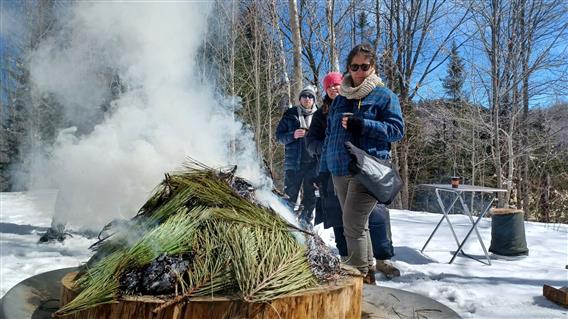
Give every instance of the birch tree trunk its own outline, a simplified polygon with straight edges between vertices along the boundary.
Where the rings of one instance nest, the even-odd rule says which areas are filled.
[[[339,59],[336,46],[336,38],[335,29],[334,14],[335,0],[326,0],[326,15],[328,27],[329,37],[329,46],[330,58],[331,70],[329,71],[334,71],[338,72],[340,70],[339,63]]]
[[[522,126],[521,130],[522,134],[522,145],[526,148],[523,153],[521,167],[521,200],[525,218],[529,217],[529,184],[529,154],[530,150],[528,148],[529,142],[528,138],[529,132],[528,118],[529,110],[529,85],[528,81],[530,49],[530,39],[522,42],[522,46],[521,50],[522,54],[522,118],[521,120]],[[521,1],[520,13],[521,17],[521,32],[523,39],[528,36],[526,28],[526,1]]]
[[[271,17],[274,30],[278,30],[278,37],[279,55],[281,66],[282,76],[285,83],[287,99],[287,105],[291,106],[293,101],[290,81],[287,69],[287,63],[284,46],[283,32],[278,23],[277,18],[276,0],[271,1]]]
[[[490,53],[491,73],[491,83],[492,93],[491,102],[493,121],[493,143],[494,159],[497,182],[497,187],[502,187],[502,172],[501,159],[500,136],[500,88],[499,73],[500,67],[499,58],[500,48],[499,43],[501,19],[501,5],[500,0],[492,0],[491,5],[492,12],[490,28],[491,30],[491,49]],[[499,195],[498,207],[502,207],[504,197],[500,192]]]
[[[298,95],[302,89],[303,75],[301,61],[302,47],[302,43],[300,30],[299,19],[296,0],[289,0],[289,8],[290,24],[293,37],[293,53],[294,75],[293,88],[292,96],[294,97]]]

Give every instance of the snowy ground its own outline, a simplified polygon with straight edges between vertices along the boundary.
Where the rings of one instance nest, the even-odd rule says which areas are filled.
[[[50,225],[56,193],[52,191],[30,193],[0,193],[0,296],[4,295],[9,289],[24,279],[40,273],[61,268],[78,266],[80,262],[86,261],[90,255],[88,248],[94,241],[75,235],[62,243],[42,244],[37,244],[39,238]]]
[[[448,306],[465,318],[568,318],[568,311],[546,300],[542,295],[542,285],[546,283],[555,287],[568,286],[568,270],[564,269],[568,262],[568,225],[549,225],[538,223],[526,223],[526,235],[530,254],[527,258],[509,259],[498,259],[493,255],[491,267],[470,259],[458,256],[452,265],[447,263],[456,247],[448,227],[442,227],[434,237],[423,255],[419,251],[440,218],[438,214],[407,211],[391,210],[391,222],[396,256],[394,262],[401,270],[401,277],[388,281],[378,276],[378,284],[414,292],[430,297]],[[87,247],[94,241],[76,235],[61,244],[37,245],[38,233],[49,226],[55,196],[54,192],[47,191],[32,193],[0,193],[0,296],[4,295],[8,290],[19,282],[36,274],[60,268],[75,266],[89,258]],[[451,218],[460,237],[468,230],[468,222],[463,215],[455,215]],[[490,218],[480,222],[479,228],[485,243],[489,247],[491,230]],[[464,249],[467,253],[482,257],[483,253],[476,238],[472,237]],[[317,230],[327,242],[333,243],[333,233],[318,226]]]
[[[457,246],[445,221],[429,243],[423,255],[420,250],[442,215],[422,212],[391,210],[391,223],[395,253],[394,262],[401,271],[401,277],[388,281],[381,275],[377,275],[378,285],[410,291],[432,298],[448,306],[465,318],[568,318],[568,310],[560,307],[542,297],[542,285],[546,284],[556,287],[568,286],[568,270],[564,268],[568,263],[568,225],[551,225],[539,223],[525,222],[526,243],[530,251],[528,257],[502,259],[492,254],[492,265],[488,266],[470,258],[458,256],[452,264],[448,264]],[[469,229],[471,224],[465,215],[452,215],[451,219],[458,237],[463,238]],[[477,239],[472,235],[464,247],[465,252],[476,257],[485,258],[483,251]],[[487,218],[479,222],[478,228],[488,250],[491,234],[491,219]],[[333,233],[317,228],[326,241],[333,242]]]

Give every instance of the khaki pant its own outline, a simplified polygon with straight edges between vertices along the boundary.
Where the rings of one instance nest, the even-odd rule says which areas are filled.
[[[368,192],[366,188],[352,176],[333,176],[333,182],[335,191],[339,200],[343,215],[344,235],[347,243],[348,255],[348,263],[360,270],[362,274],[367,274],[368,270],[372,268],[373,264],[373,254],[369,231],[368,223],[370,214],[377,202]]]

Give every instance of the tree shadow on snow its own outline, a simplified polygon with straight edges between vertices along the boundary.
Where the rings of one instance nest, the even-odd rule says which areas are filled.
[[[432,263],[437,263],[439,262],[423,254],[419,251],[413,248],[405,246],[398,246],[394,248],[395,254],[392,260],[395,261],[402,261],[406,263],[416,265],[420,265]]]
[[[13,234],[22,235],[32,234],[33,231],[45,231],[49,228],[47,227],[40,227],[29,225],[22,225],[10,223],[0,223],[0,233],[9,233]]]
[[[553,309],[566,309],[562,307],[545,298],[545,297],[541,295],[539,296],[534,296],[533,299],[534,304],[535,304],[541,307]]]
[[[503,277],[489,276],[485,277],[473,276],[466,276],[449,273],[444,273],[444,279],[451,282],[453,278],[458,282],[467,282],[489,284],[497,286],[501,284],[511,284],[529,286],[533,286],[540,287],[539,293],[542,294],[542,288],[543,284],[547,284],[553,286],[561,286],[565,285],[566,281],[562,280],[553,280],[542,278],[537,278],[533,279],[518,277]]]

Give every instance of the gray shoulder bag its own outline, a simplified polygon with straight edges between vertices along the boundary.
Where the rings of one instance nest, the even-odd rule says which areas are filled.
[[[390,161],[379,159],[369,154],[363,150],[355,146],[349,141],[344,144],[352,159],[349,165],[349,170],[352,175],[367,188],[369,192],[379,203],[387,205],[392,202],[402,187],[403,183],[396,169]]]

